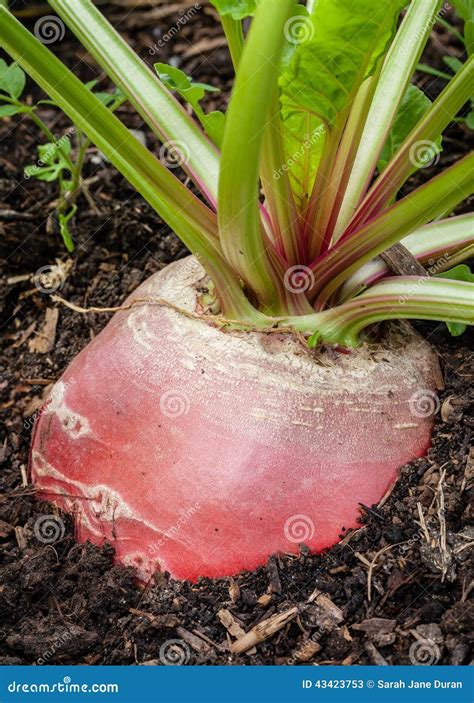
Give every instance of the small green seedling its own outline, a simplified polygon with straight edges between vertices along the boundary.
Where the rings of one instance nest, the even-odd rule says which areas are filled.
[[[59,191],[55,211],[60,232],[68,252],[74,251],[74,244],[69,225],[77,210],[76,200],[82,193],[94,210],[95,206],[89,190],[87,179],[83,178],[82,173],[87,151],[92,143],[77,126],[73,125],[58,139],[38,113],[38,108],[45,105],[57,108],[57,104],[51,100],[42,100],[32,105],[21,99],[26,83],[26,74],[15,61],[9,65],[0,58],[0,117],[11,117],[15,115],[24,114],[33,121],[48,141],[38,146],[38,158],[37,163],[24,167],[25,178],[34,178],[48,182],[57,182]],[[95,95],[101,103],[113,111],[126,100],[120,89],[115,89],[112,93],[96,92]],[[96,86],[96,80],[85,85],[91,90]]]

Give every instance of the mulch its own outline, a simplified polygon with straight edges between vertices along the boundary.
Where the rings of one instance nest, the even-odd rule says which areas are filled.
[[[30,121],[14,118],[0,121],[0,308],[2,345],[0,351],[0,409],[3,425],[0,440],[0,664],[341,664],[466,664],[471,661],[473,624],[472,579],[474,456],[472,449],[472,335],[451,339],[444,325],[417,325],[439,354],[446,384],[435,417],[433,444],[427,456],[404,467],[392,493],[381,506],[361,506],[361,529],[347,533],[341,542],[320,555],[311,555],[302,544],[299,556],[277,554],[258,570],[223,579],[202,579],[194,584],[176,581],[161,573],[143,588],[138,585],[131,570],[113,564],[113,549],[75,543],[71,521],[48,504],[38,502],[27,479],[28,452],[34,418],[51,386],[79,350],[105,325],[109,315],[81,315],[62,307],[52,320],[50,295],[39,288],[37,272],[60,261],[66,273],[58,292],[76,305],[117,306],[143,279],[186,253],[186,249],[123,179],[92,149],[85,169],[97,207],[94,213],[83,201],[72,227],[77,251],[67,257],[52,216],[55,193],[53,185],[23,178],[23,165],[34,162],[39,135]],[[221,33],[206,5],[160,48],[159,61],[174,61],[199,80],[220,85],[222,93],[212,96],[213,108],[223,105],[228,98],[232,74],[226,50],[219,45]],[[113,2],[104,9],[115,17],[119,27],[147,61],[157,60],[155,46],[182,14],[151,17],[149,5],[131,14]],[[86,80],[99,75],[92,61],[68,34],[54,49]],[[420,176],[431,176],[466,150],[466,132],[460,124],[449,128],[442,158]],[[438,29],[424,58],[440,68],[443,45],[459,56],[459,46]],[[48,544],[39,540],[37,525],[46,516],[52,516],[61,529],[57,539]],[[156,150],[158,143],[128,106],[118,112],[128,126],[144,130],[149,147]],[[41,114],[59,134],[68,123],[46,107]],[[439,81],[419,76],[426,90],[435,96],[443,86]],[[30,84],[26,93],[38,98],[38,90]]]

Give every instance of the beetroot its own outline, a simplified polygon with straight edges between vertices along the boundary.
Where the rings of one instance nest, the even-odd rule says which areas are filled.
[[[298,553],[300,542],[317,551],[336,542],[343,529],[357,526],[360,504],[376,504],[396,479],[399,466],[425,453],[430,441],[438,364],[429,346],[408,328],[392,327],[382,346],[373,343],[344,355],[334,350],[310,351],[294,335],[225,331],[152,302],[116,314],[100,335],[79,354],[57,384],[37,423],[32,450],[31,473],[41,496],[75,515],[78,537],[99,544],[110,540],[120,562],[135,566],[144,580],[156,569],[167,570],[175,577],[194,579],[201,575],[224,576],[255,567],[276,551]],[[191,313],[196,310],[196,290],[204,273],[193,258],[173,264],[147,281],[129,298],[162,298]]]

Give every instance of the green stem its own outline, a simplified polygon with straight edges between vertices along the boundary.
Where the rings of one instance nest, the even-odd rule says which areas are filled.
[[[219,183],[218,215],[220,240],[225,257],[233,269],[238,272],[248,288],[254,292],[264,312],[278,314],[286,309],[286,293],[268,250],[272,246],[266,241],[260,216],[259,189],[259,170],[266,125],[279,73],[279,61],[284,41],[284,25],[293,8],[293,0],[260,0],[240,62],[231,100],[229,105],[223,142]]]
[[[335,240],[342,234],[357,208],[371,180],[380,154],[398,110],[399,105],[413,74],[423,49],[431,31],[432,24],[440,4],[440,0],[413,0],[410,5],[386,57],[368,116],[352,171],[341,207],[335,230]]]
[[[443,72],[428,65],[420,62],[417,66],[417,71],[440,78],[449,82],[453,76],[449,74]]]
[[[281,168],[285,161],[284,147],[278,97],[278,93],[276,89],[272,104],[271,113],[265,129],[265,136],[262,147],[261,170],[262,185],[265,197],[265,205],[268,209],[270,216],[277,250],[289,265],[294,265],[303,259],[303,254],[299,249],[298,226],[298,217],[287,170],[283,172]],[[275,179],[275,173],[279,173],[279,177]]]
[[[229,15],[223,15],[220,17],[226,38],[235,72],[237,72],[243,50],[244,40],[241,21],[235,20]]]
[[[370,219],[379,212],[392,200],[406,180],[415,169],[413,153],[419,143],[423,144],[435,141],[451,121],[462,106],[469,98],[472,91],[472,83],[474,71],[474,57],[471,57],[451,80],[401,146],[395,155],[377,179],[367,194],[348,226],[346,232],[351,231]]]
[[[433,179],[396,203],[391,207],[351,236],[341,240],[324,256],[311,267],[317,272],[317,280],[312,292],[316,299],[316,309],[323,309],[332,296],[347,279],[365,263],[427,222],[431,221],[450,211],[460,202],[469,196],[472,191],[474,183],[474,153],[462,159]]]
[[[474,255],[474,215],[469,214],[459,216],[433,222],[413,232],[401,240],[401,244],[426,267],[429,274],[433,275],[447,270]],[[338,295],[338,302],[343,302],[353,297],[381,278],[390,275],[389,268],[382,258],[378,257],[361,266],[343,285]]]
[[[312,335],[311,343],[326,342],[351,347],[357,346],[360,342],[360,334],[363,329],[372,324],[392,319],[419,319],[460,323],[461,324],[474,325],[474,284],[446,279],[419,277],[395,277],[384,280],[353,300],[326,311],[310,315],[282,320],[280,324],[290,326],[304,334]]]

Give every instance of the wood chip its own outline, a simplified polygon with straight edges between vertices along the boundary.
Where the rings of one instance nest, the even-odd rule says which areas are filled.
[[[326,594],[322,593],[319,589],[315,589],[307,600],[307,605],[303,607],[305,616],[309,618],[311,626],[320,628],[328,632],[332,631],[334,628],[343,622],[344,616],[342,611]]]
[[[386,646],[395,642],[396,636],[394,631],[396,624],[396,620],[375,617],[375,618],[368,619],[358,624],[354,624],[352,627],[353,630],[364,632],[371,642],[378,646]]]
[[[380,666],[388,666],[388,662],[385,659],[376,648],[372,642],[367,641],[365,647],[368,654],[373,663]]]
[[[307,640],[293,653],[292,658],[300,662],[306,662],[311,660],[315,654],[317,654],[322,648],[320,644],[312,640]]]
[[[232,644],[230,648],[233,654],[240,654],[247,651],[258,644],[266,640],[283,628],[297,616],[298,612],[298,608],[294,607],[286,611],[274,615],[256,625],[244,636]]]
[[[198,653],[204,653],[209,651],[212,649],[208,642],[204,640],[198,635],[191,632],[180,626],[175,629],[178,635]]]
[[[407,276],[413,276],[417,275],[421,277],[428,277],[429,275],[423,266],[413,254],[401,243],[396,243],[379,255],[393,272],[398,275]]]
[[[17,543],[20,550],[21,551],[22,551],[26,550],[27,546],[27,541],[24,535],[24,532],[22,527],[21,526],[17,526],[16,528],[15,526],[15,534]]]
[[[268,560],[266,566],[266,570],[268,577],[270,587],[269,588],[270,593],[281,594],[282,590],[278,567],[277,562],[275,556],[271,556]]]
[[[12,345],[12,349],[14,349],[20,347],[31,335],[35,329],[36,327],[36,322],[32,322],[21,334],[17,341]]]
[[[240,597],[240,588],[236,581],[232,578],[229,587],[229,596],[231,600],[231,602],[235,605],[239,599]]]
[[[29,351],[33,353],[49,353],[54,347],[57,325],[59,316],[59,312],[58,308],[47,308],[45,316],[45,320],[41,328],[32,340],[28,342]]]
[[[246,635],[246,633],[241,624],[235,617],[228,609],[222,608],[224,609],[219,610],[218,613],[219,620],[226,629],[231,636],[237,639],[240,639]],[[252,649],[247,650],[247,654],[251,655],[256,653],[255,647],[250,648]]]
[[[150,624],[155,628],[170,628],[170,629],[174,628],[178,625],[179,621],[177,617],[173,614],[157,615],[136,609],[131,607],[128,611],[132,614],[139,617],[143,617],[149,620]]]
[[[267,607],[271,601],[272,599],[272,595],[270,594],[264,594],[258,598],[257,601],[258,604],[263,607]]]

